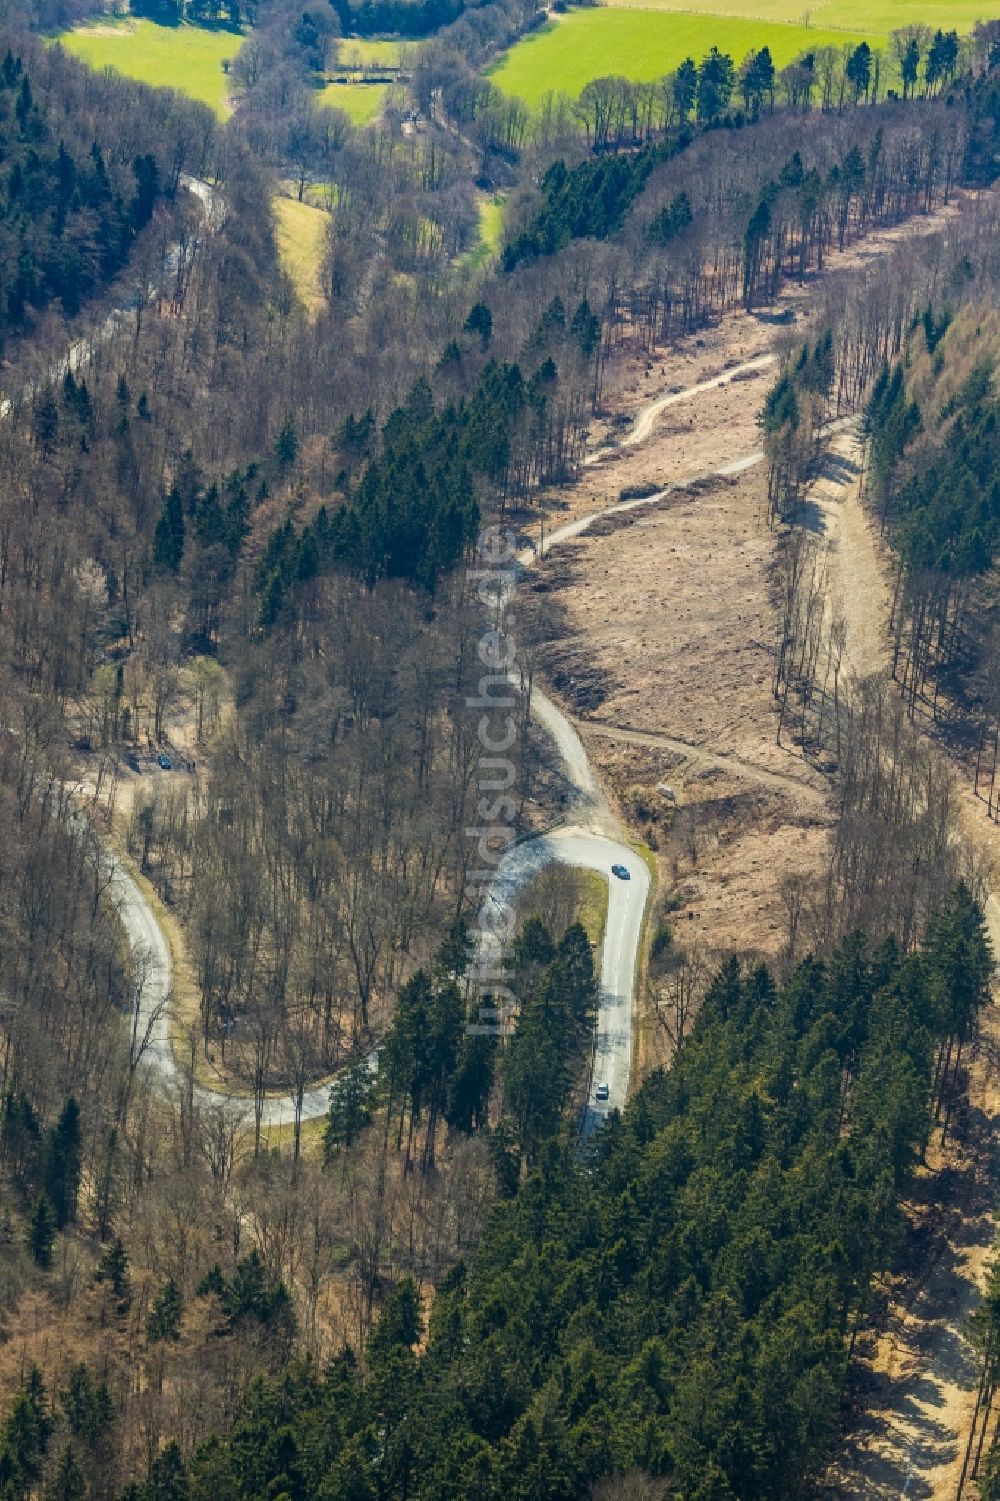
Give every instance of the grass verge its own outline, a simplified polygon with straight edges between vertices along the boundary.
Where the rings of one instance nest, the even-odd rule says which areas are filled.
[[[505,195],[481,196],[478,203],[479,223],[479,239],[477,245],[467,254],[466,265],[475,270],[483,268],[495,259],[499,252],[502,241],[504,220]]]
[[[397,69],[415,56],[419,47],[418,43],[401,41],[397,39],[344,38],[337,45],[337,68],[358,71],[366,67]]]
[[[647,983],[649,968],[649,950],[652,939],[651,920],[655,905],[659,871],[655,854],[644,842],[631,838],[628,844],[648,868],[650,885],[640,933],[634,982],[633,1013],[633,1071],[630,1083],[630,1095],[641,1084],[649,1070],[651,1019],[648,1006]]]

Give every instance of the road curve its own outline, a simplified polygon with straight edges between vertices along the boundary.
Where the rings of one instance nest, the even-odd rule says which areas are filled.
[[[500,863],[480,917],[480,961],[495,973],[509,927],[508,919],[523,885],[553,861],[596,871],[608,881],[609,893],[602,957],[592,1074],[581,1126],[583,1137],[590,1137],[612,1111],[624,1109],[632,1062],[632,1014],[636,964],[650,881],[646,865],[627,844],[584,828],[566,827],[525,841],[509,849]],[[629,869],[630,879],[624,881],[611,874],[614,863]],[[608,1084],[608,1100],[597,1101],[595,1091],[598,1082]]]
[[[570,817],[587,822],[553,830],[513,846],[502,859],[479,914],[481,940],[478,961],[487,967],[498,955],[499,935],[524,883],[553,861],[600,872],[609,884],[592,1074],[581,1125],[582,1136],[589,1137],[610,1113],[625,1106],[631,1069],[635,977],[642,926],[651,881],[644,861],[623,841],[621,829],[595,777],[576,727],[548,695],[533,685],[531,714],[555,743],[574,796]],[[113,895],[142,983],[138,986],[132,1043],[167,1088],[176,1088],[181,1079],[171,1040],[170,1005],[172,969],[169,945],[143,892],[119,855],[108,846],[107,857]],[[692,387],[657,400],[642,410],[622,446],[633,446],[648,437],[661,410],[769,365],[774,357],[763,356]],[[543,553],[582,534],[597,520],[655,504],[671,492],[666,488],[650,496],[620,502],[565,524],[548,536]],[[195,1103],[206,1109],[224,1108],[252,1126],[255,1120],[254,1098],[194,1085]],[[293,1123],[296,1115],[296,1098],[288,1092],[265,1097],[261,1118],[262,1130]],[[328,1080],[305,1091],[299,1114],[304,1121],[326,1114],[332,1085]],[[711,472],[715,476],[737,473],[761,461],[763,454],[755,453]],[[518,556],[522,571],[538,562],[537,550],[529,545]],[[615,863],[627,867],[631,878],[623,882],[610,873]],[[608,1083],[608,1100],[596,1100],[597,1083]],[[378,1065],[376,1052],[366,1060],[372,1070]]]
[[[107,845],[106,854],[111,893],[128,940],[137,979],[131,1028],[133,1059],[154,1071],[168,1092],[181,1087],[184,1082],[171,1039],[171,1010],[172,960],[168,941],[145,895],[120,856]],[[195,1083],[193,1091],[195,1104],[206,1110],[222,1108],[248,1126],[255,1125],[255,1103],[252,1096],[231,1094]],[[260,1126],[265,1130],[294,1122],[297,1104],[291,1092],[264,1097]],[[300,1115],[304,1122],[324,1115],[328,1109],[331,1085],[328,1081],[304,1091]],[[374,1069],[378,1055],[372,1054],[368,1063]]]

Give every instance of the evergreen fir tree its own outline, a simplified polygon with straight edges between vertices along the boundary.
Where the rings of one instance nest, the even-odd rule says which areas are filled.
[[[176,1282],[171,1277],[164,1285],[154,1300],[147,1322],[147,1338],[151,1344],[166,1341],[175,1341],[179,1338],[180,1326],[184,1307],[182,1295]]]
[[[75,1220],[81,1173],[81,1134],[79,1105],[71,1095],[66,1101],[57,1123],[48,1134],[46,1145],[45,1189],[55,1213],[58,1229]]]
[[[112,1243],[101,1256],[95,1274],[95,1281],[109,1284],[119,1303],[120,1312],[126,1311],[131,1302],[131,1290],[128,1255],[120,1238],[116,1236]]]
[[[36,1264],[46,1270],[51,1266],[53,1249],[57,1227],[56,1217],[47,1194],[43,1191],[36,1198],[30,1218],[28,1233],[28,1245]]]
[[[86,1493],[86,1485],[84,1475],[76,1458],[72,1445],[67,1443],[63,1449],[57,1466],[44,1490],[44,1501],[81,1501]]]

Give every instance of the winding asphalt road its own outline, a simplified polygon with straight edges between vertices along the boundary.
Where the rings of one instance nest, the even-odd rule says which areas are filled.
[[[184,1082],[174,1051],[170,1032],[171,1014],[172,959],[167,939],[144,893],[120,857],[109,845],[106,850],[112,897],[126,933],[137,979],[132,1025],[133,1058],[154,1072],[168,1091],[181,1088]],[[193,1092],[195,1104],[204,1110],[222,1108],[246,1126],[254,1126],[256,1104],[251,1096],[231,1094],[195,1083]],[[297,1103],[291,1093],[264,1097],[261,1119],[262,1131],[294,1122]],[[301,1107],[301,1120],[306,1121],[325,1115],[329,1105],[331,1083],[327,1082],[304,1091]],[[367,1060],[373,1072],[377,1062],[376,1053]]]
[[[591,1084],[581,1126],[583,1137],[590,1137],[611,1111],[624,1109],[632,1063],[632,1016],[635,974],[643,918],[649,890],[649,874],[645,864],[630,847],[598,831],[568,826],[524,841],[506,852],[480,915],[480,961],[493,967],[502,956],[509,912],[513,909],[522,886],[553,861],[574,867],[594,870],[609,881],[609,895],[602,958]],[[610,872],[616,862],[630,871],[630,880],[620,880]],[[597,1101],[594,1093],[597,1083],[608,1084],[608,1100]]]
[[[478,962],[487,968],[500,956],[511,913],[522,885],[553,861],[597,872],[609,881],[591,1081],[580,1132],[587,1139],[613,1111],[624,1109],[631,1074],[635,977],[650,880],[646,864],[624,840],[624,833],[597,782],[576,728],[555,702],[538,687],[532,686],[531,714],[555,743],[572,796],[566,825],[512,845],[500,862],[479,914],[480,945]],[[181,1080],[170,1037],[171,956],[167,941],[144,894],[119,856],[109,848],[107,854],[114,898],[142,981],[133,1020],[134,1046],[143,1048],[143,1060],[170,1088]],[[657,416],[666,408],[767,367],[773,357],[763,356],[690,388],[657,399],[641,411],[621,447],[633,446],[651,435]],[[620,502],[564,524],[547,537],[543,553],[582,534],[598,520],[656,504],[671,492],[666,488],[647,497]],[[254,1120],[254,1099],[196,1085],[195,1100],[203,1108],[225,1108],[251,1125]],[[264,1130],[293,1122],[297,1103],[289,1093],[265,1098],[261,1123]],[[326,1113],[332,1084],[327,1080],[304,1092],[300,1118],[309,1121]],[[713,476],[731,475],[760,462],[763,455],[756,452],[711,472]],[[537,550],[529,545],[518,555],[519,568],[528,569],[538,561]],[[612,874],[612,865],[625,866],[631,878],[622,880]],[[595,1098],[598,1084],[608,1085],[606,1101]],[[594,462],[619,449],[597,451],[587,462]],[[378,1055],[371,1054],[367,1063],[374,1070]]]

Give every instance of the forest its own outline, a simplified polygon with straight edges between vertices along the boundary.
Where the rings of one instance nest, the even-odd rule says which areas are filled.
[[[929,304],[908,335],[903,357],[881,371],[864,411],[863,429],[868,451],[867,494],[897,558],[892,620],[893,668],[912,717],[925,716],[975,750],[975,783],[992,817],[1000,817],[998,787],[998,706],[995,689],[997,634],[995,572],[1000,534],[1000,491],[997,486],[997,418],[995,316],[989,305],[937,310]]]
[[[474,5],[266,7],[232,65],[235,115],[224,125],[180,94],[94,73],[15,28],[0,39],[5,402],[0,421],[0,1290],[0,1489],[6,1497],[156,1501],[222,1498],[612,1497],[615,1484],[700,1501],[809,1495],[856,1397],[854,1356],[907,1239],[906,1202],[930,1148],[961,1112],[993,972],[977,881],[954,842],[955,791],[908,718],[969,634],[996,548],[993,223],[971,194],[996,176],[998,55],[988,28],[952,54],[942,22],[939,70],[891,101],[865,77],[860,50],[779,76],[760,53],[746,69],[712,51],[653,91],[611,80],[530,120],[480,74],[484,61],[538,20],[533,4]],[[592,427],[621,399],[620,372],[740,311],[767,317],[788,284],[818,299],[817,327],[789,332],[763,419],[771,532],[793,519],[834,418],[861,414],[868,502],[900,564],[894,624],[903,701],[851,684],[819,632],[810,555],[790,547],[776,577],[775,733],[836,760],[824,870],[794,963],[717,966],[669,1068],[653,1068],[588,1151],[577,1139],[601,997],[596,928],[573,881],[519,915],[503,974],[517,1000],[509,1038],[469,1033],[474,906],[465,892],[481,839],[484,602],[477,580],[484,526],[525,538],[570,504]],[[325,38],[385,27],[425,38],[404,103],[363,129],[316,102]],[[530,728],[537,644],[524,634],[511,694],[511,837],[535,833],[568,795],[550,750]],[[317,308],[306,311],[280,258],[268,205],[279,190],[328,204]],[[165,1078],[156,1013],[143,1020],[157,955],[123,941],[108,850],[124,863],[169,942],[173,967]],[[951,231],[856,279],[826,273],[873,238],[961,205]],[[506,192],[498,256],[473,261],[483,194]],[[267,1129],[277,1095],[291,1101],[286,1125]],[[997,765],[985,719],[981,771]]]
[[[459,19],[465,8],[464,0],[361,0],[361,4],[351,4],[349,0],[339,0],[335,7],[343,36],[370,36],[395,33],[406,39],[422,38]]]
[[[250,1386],[227,1433],[209,1438],[185,1461],[176,1445],[164,1447],[131,1498],[230,1496],[428,1497],[479,1494],[567,1501],[609,1471],[663,1476],[670,1492],[688,1497],[803,1495],[832,1441],[855,1338],[878,1271],[887,1265],[901,1231],[899,1205],[931,1127],[956,1085],[955,1042],[969,1035],[988,996],[992,964],[977,905],[961,885],[948,898],[920,950],[905,955],[891,940],[873,948],[857,933],[823,961],[808,960],[779,988],[767,971],[730,964],[711,982],[692,1032],[670,1073],[649,1077],[601,1148],[597,1168],[585,1173],[558,1131],[540,1123],[529,1177],[490,1217],[473,1264],[458,1260],[439,1285],[426,1332],[416,1284],[404,1277],[387,1297],[363,1353],[344,1350],[323,1369],[301,1363]],[[89,1433],[65,1395],[59,1417],[33,1372],[4,1429],[2,1460],[12,1495],[24,1495],[49,1448],[59,1453],[56,1486],[71,1472],[81,1495]],[[288,1297],[244,1261],[230,1284],[216,1268],[197,1291],[228,1324],[257,1323],[275,1337]],[[567,968],[569,932],[550,970],[541,969],[538,1020],[551,1010],[556,984],[572,1008],[587,989],[587,960]],[[551,950],[552,937],[536,929],[513,960],[521,983]],[[420,976],[403,991],[391,1052],[402,1060]],[[150,1341],[172,1337],[166,1290],[150,1314]],[[435,1112],[438,1086],[422,1068],[425,1104]],[[389,1105],[402,1080],[402,1064],[390,1063]],[[523,1011],[517,1036],[537,1023]]]
[[[0,229],[0,335],[4,340],[34,325],[52,308],[70,320],[124,270],[145,231],[151,235],[154,216],[162,217],[161,236],[183,223],[184,215],[177,193],[186,154],[194,166],[199,145],[196,135],[180,143],[180,154],[170,157],[162,129],[170,109],[164,100],[151,110],[138,96],[122,101],[111,128],[103,111],[109,89],[98,80],[82,79],[55,52],[32,47],[24,54],[8,47],[0,71],[0,146],[4,167]]]

